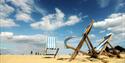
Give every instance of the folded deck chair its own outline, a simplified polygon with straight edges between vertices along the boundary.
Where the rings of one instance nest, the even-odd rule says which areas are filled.
[[[104,52],[107,54],[109,53],[107,52],[106,51],[106,47],[108,47],[108,45],[113,49],[114,55],[116,55],[119,59],[120,57],[120,55],[118,53],[113,47],[110,43],[111,37],[112,39],[112,34],[109,35],[104,37],[104,39],[95,49],[96,53],[99,55],[101,55],[103,51]]]
[[[88,37],[89,32],[90,32],[94,22],[94,20],[92,20],[88,27],[86,29],[84,33],[83,32],[83,36],[76,48],[75,47],[74,52],[71,57],[69,61],[72,61],[74,58],[75,60],[75,58],[78,54],[79,53],[81,48],[85,41],[88,46],[87,40],[89,42],[90,46],[93,50],[92,50],[94,53],[94,48],[91,43]],[[71,48],[71,47],[70,46],[70,48]],[[73,47],[72,48],[73,50]],[[96,56],[96,55],[95,54],[95,56]]]
[[[47,39],[47,43],[46,47],[47,45],[46,51],[46,55],[54,55],[54,59],[55,58],[59,50],[59,48],[56,48],[56,38],[54,37],[48,37]],[[52,53],[47,51],[49,50],[55,50],[55,53],[51,54]]]
[[[107,45],[107,42],[110,42],[111,36],[111,34],[105,37],[104,38],[104,39],[95,49],[96,52],[100,54],[101,54],[103,49],[104,51]]]
[[[92,57],[97,58],[98,56],[99,55],[103,53],[101,52],[104,52],[107,46],[107,43],[109,43],[111,38],[111,35],[107,35],[109,36],[104,37],[104,39],[98,46],[93,49],[93,46],[94,45],[87,43],[89,42],[85,42],[89,45],[87,45],[89,49],[89,55]],[[91,45],[92,47],[90,47]],[[95,55],[96,53],[96,57]],[[91,43],[91,42],[90,41],[90,43]]]

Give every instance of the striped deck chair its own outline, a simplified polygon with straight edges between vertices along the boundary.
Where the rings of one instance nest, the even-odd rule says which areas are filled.
[[[107,42],[110,42],[111,36],[112,35],[107,35],[109,36],[104,37],[104,39],[95,49],[96,52],[100,54],[101,54],[101,50],[104,49],[106,48],[107,44],[106,46]],[[104,48],[104,47],[105,47],[105,48]]]
[[[101,53],[104,52],[108,55],[108,53],[106,51],[106,47],[108,47],[108,45],[113,49],[114,55],[116,55],[119,59],[120,57],[120,55],[118,53],[113,47],[110,43],[111,37],[112,39],[112,34],[109,35],[104,37],[104,39],[95,49],[96,53],[99,55],[103,54]]]
[[[54,37],[48,37],[47,39],[47,43],[46,47],[47,45],[46,51],[46,55],[54,55],[54,59],[55,58],[59,50],[59,48],[56,48],[56,38]],[[49,52],[48,53],[48,50],[55,50],[55,52],[56,53],[52,54]]]

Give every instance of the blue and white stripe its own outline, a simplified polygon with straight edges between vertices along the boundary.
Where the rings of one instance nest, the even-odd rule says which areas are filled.
[[[47,48],[56,48],[56,38],[54,37],[48,37],[47,40]]]

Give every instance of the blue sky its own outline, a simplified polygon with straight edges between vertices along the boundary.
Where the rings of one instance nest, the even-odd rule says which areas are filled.
[[[46,42],[45,37],[51,36],[55,36],[57,39],[57,45],[61,47],[62,48],[64,48],[64,45],[62,45],[65,38],[69,36],[76,36],[81,37],[83,32],[85,31],[85,29],[90,22],[91,22],[88,16],[89,16],[95,20],[93,27],[89,36],[91,40],[95,47],[99,42],[100,42],[102,38],[108,34],[112,33],[113,35],[112,41],[111,42],[113,46],[118,45],[120,45],[124,47],[125,43],[125,0],[0,0],[0,33],[1,45],[3,46],[0,46],[1,49],[9,49],[16,50],[21,49],[21,51],[23,51],[31,49],[38,49],[42,47],[39,45]],[[75,44],[79,42],[74,43]]]

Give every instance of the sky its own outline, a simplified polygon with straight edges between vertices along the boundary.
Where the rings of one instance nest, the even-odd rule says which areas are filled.
[[[64,42],[65,38],[71,36],[77,36],[78,38],[78,40],[77,41],[72,39],[73,42],[72,43],[73,46],[78,44],[80,39],[86,28],[92,20],[88,17],[90,17],[95,20],[93,26],[93,27],[89,35],[89,37],[91,40],[94,46],[96,46],[103,38],[105,36],[109,34],[110,34],[114,35],[112,37],[111,44],[114,46],[119,45],[125,48],[125,4],[125,0],[0,0],[0,45],[0,49],[6,49],[10,51],[14,51],[22,53],[26,52],[30,50],[41,50],[41,48],[45,47],[46,39],[46,37],[54,36],[57,40],[57,47],[64,49],[65,49]],[[86,50],[85,44],[82,49],[84,50],[84,47]],[[61,50],[60,54],[62,52]]]

